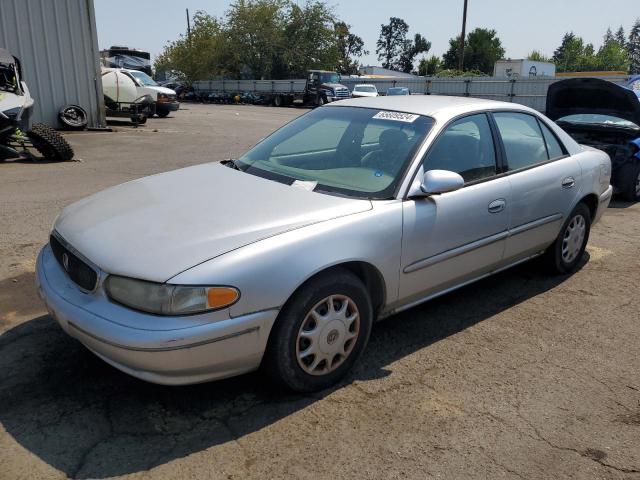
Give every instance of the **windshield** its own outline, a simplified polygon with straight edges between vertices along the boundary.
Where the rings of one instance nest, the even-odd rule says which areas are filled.
[[[339,83],[340,81],[340,75],[332,72],[333,73],[321,73],[320,75],[320,79],[321,83]]]
[[[349,107],[322,107],[302,116],[283,127],[254,147],[236,162],[240,170],[265,178],[317,191],[332,192],[352,197],[377,199],[392,198],[408,164],[434,123],[433,119],[419,115],[365,108]]]
[[[15,94],[18,90],[18,85],[16,77],[13,68],[0,64],[0,91],[7,91]]]
[[[366,92],[375,93],[377,92],[376,88],[373,86],[355,86],[354,89],[354,91],[362,92]]]
[[[586,124],[610,125],[613,126],[631,128],[640,128],[639,126],[628,120],[619,118],[614,116],[599,114],[574,114],[559,119],[558,121],[564,122]]]
[[[141,86],[158,86],[158,84],[149,76],[145,73],[141,71],[137,71],[135,70],[129,72],[137,81]]]
[[[387,92],[387,95],[408,95],[410,91],[406,88],[401,87],[397,87],[395,88],[389,88]]]

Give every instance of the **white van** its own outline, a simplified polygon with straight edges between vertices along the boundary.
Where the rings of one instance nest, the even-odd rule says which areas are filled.
[[[175,91],[165,87],[160,86],[150,77],[146,73],[136,70],[109,68],[102,68],[102,75],[103,91],[106,96],[119,102],[134,102],[139,98],[149,94],[155,103],[155,112],[160,117],[166,117],[171,111],[175,111],[179,109],[179,102],[177,101]],[[135,93],[132,88],[132,85],[135,85]]]

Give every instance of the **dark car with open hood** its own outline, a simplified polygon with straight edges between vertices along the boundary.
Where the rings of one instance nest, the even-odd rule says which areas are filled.
[[[619,194],[627,201],[640,201],[640,90],[633,88],[634,84],[640,88],[640,76],[629,81],[628,87],[596,78],[574,78],[553,83],[548,89],[546,115],[560,126],[580,144],[595,147],[609,154],[612,164],[612,177],[611,182],[614,188],[614,192]]]

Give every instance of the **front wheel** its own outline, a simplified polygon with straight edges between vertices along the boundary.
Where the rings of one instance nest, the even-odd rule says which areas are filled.
[[[263,367],[272,379],[291,390],[301,392],[310,392],[328,388],[344,377],[361,355],[368,341],[372,323],[372,306],[367,290],[361,281],[349,271],[340,269],[320,276],[307,283],[289,300],[281,312],[272,330],[263,361]]]
[[[164,118],[168,116],[170,112],[169,110],[159,110],[161,111],[157,111],[156,113],[160,118]]]
[[[326,102],[323,96],[321,95],[320,95],[317,100],[317,106],[323,106]]]
[[[35,149],[46,159],[60,161],[68,161],[73,159],[74,153],[72,148],[64,138],[55,130],[47,125],[40,123],[34,123],[31,129],[25,133]]]
[[[547,264],[554,273],[563,274],[567,274],[575,271],[583,256],[589,238],[591,223],[591,216],[589,208],[583,203],[579,203],[573,210],[564,224],[555,242],[550,246],[545,254]]]

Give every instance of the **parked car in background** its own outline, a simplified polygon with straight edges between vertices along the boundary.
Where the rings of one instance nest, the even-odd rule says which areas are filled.
[[[335,102],[310,111],[270,135],[237,160],[203,164],[135,180],[85,198],[64,209],[36,263],[38,290],[60,327],[106,361],[125,372],[151,382],[176,385],[200,382],[239,374],[259,368],[286,387],[299,391],[321,390],[339,381],[362,355],[373,322],[540,255],[552,271],[565,274],[574,271],[581,263],[591,226],[600,219],[611,198],[609,157],[602,151],[582,148],[563,130],[536,111],[520,105],[459,97],[417,96],[382,97]]]
[[[376,86],[371,84],[359,84],[354,86],[351,94],[353,98],[362,97],[378,97],[378,92]]]
[[[129,85],[132,81],[135,86],[137,98],[146,96],[150,96],[155,105],[155,113],[161,117],[166,117],[170,112],[179,110],[179,102],[177,101],[176,92],[173,90],[159,85],[143,71],[126,69],[102,68],[102,76],[103,90],[105,95],[112,99],[119,96],[120,85],[124,83]],[[132,99],[124,101],[134,101]]]
[[[548,91],[546,114],[581,144],[588,145],[604,151],[610,156],[612,163],[612,183],[615,193],[619,193],[625,199],[631,201],[640,201],[640,97],[640,92],[605,80],[594,78],[573,78],[551,84]]]
[[[410,95],[411,93],[408,87],[391,87],[387,89],[387,96],[402,95]]]

